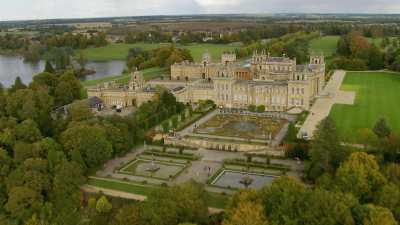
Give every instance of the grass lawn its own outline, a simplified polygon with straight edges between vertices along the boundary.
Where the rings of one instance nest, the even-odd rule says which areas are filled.
[[[130,74],[123,74],[121,75],[111,76],[99,79],[82,81],[82,85],[87,87],[88,86],[92,86],[115,80],[118,83],[122,84],[126,84],[129,82],[130,78]],[[159,77],[168,73],[169,73],[168,69],[158,67],[155,67],[151,68],[140,71],[146,80],[150,80]]]
[[[128,53],[130,48],[141,48],[144,50],[149,50],[157,48],[162,45],[159,43],[149,44],[151,43],[141,43],[129,44],[119,43],[117,44],[110,44],[106,46],[102,47],[94,48],[88,48],[83,51],[84,56],[89,60],[97,61],[118,60],[126,60]],[[191,44],[189,45],[178,45],[179,48],[189,49],[195,61],[201,61],[203,53],[207,50],[211,55],[214,60],[219,60],[221,55],[225,51],[233,51],[240,46],[235,45],[225,44]]]
[[[310,52],[315,51],[313,52],[318,53],[322,52],[324,55],[326,59],[327,64],[331,63],[332,58],[336,51],[337,47],[337,43],[340,38],[340,36],[336,36],[332,35],[330,36],[325,36],[318,38],[315,39],[310,42]],[[369,42],[374,44],[379,47],[383,39],[384,38],[368,38]],[[395,38],[391,37],[389,38],[392,40]]]
[[[88,48],[84,50],[83,51],[84,56],[89,60],[98,61],[119,60],[126,60],[127,55],[130,48],[141,48],[144,50],[149,50],[154,49],[160,47],[160,44],[158,43],[153,44],[149,43],[140,43],[130,44],[119,43],[115,44],[110,44],[106,46],[102,47],[94,48]]]
[[[90,185],[102,188],[105,188],[123,192],[147,196],[158,189],[163,188],[161,187],[154,186],[148,185],[144,185],[132,183],[104,180],[93,178],[89,178],[88,183]],[[224,208],[229,198],[229,196],[209,192],[207,198],[208,203],[209,207],[220,208]]]
[[[400,84],[400,73],[378,72],[348,72],[341,88],[343,90],[356,91],[356,100],[355,105],[334,105],[330,114],[335,121],[340,135],[342,138],[348,141],[357,142],[357,131],[363,128],[368,128],[372,129],[377,120],[382,117],[386,119],[389,125],[395,132],[400,133],[400,103],[399,105],[400,94],[399,90]]]
[[[340,37],[338,36],[325,36],[315,39],[313,39],[310,43],[310,50],[316,52],[314,53],[318,53],[322,52],[323,53],[325,57],[329,57],[333,55],[336,51],[337,45],[337,43]]]
[[[192,45],[177,46],[183,48],[190,50],[192,56],[194,60],[194,61],[199,62],[202,60],[202,56],[207,50],[211,56],[213,61],[220,61],[221,56],[223,52],[229,51],[233,51],[237,48],[239,48],[240,47],[236,45],[224,44],[190,44]]]

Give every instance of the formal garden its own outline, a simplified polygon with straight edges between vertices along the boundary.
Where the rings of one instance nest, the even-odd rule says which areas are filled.
[[[266,157],[265,162],[254,160],[249,156],[248,160],[240,159],[233,159],[225,160],[220,169],[215,172],[208,180],[208,185],[221,188],[232,189],[250,188],[259,189],[272,183],[274,179],[286,174],[289,170],[289,167],[279,164],[271,164],[270,159]]]
[[[130,162],[122,164],[120,167],[116,168],[114,172],[118,174],[128,175],[130,176],[157,179],[165,181],[171,181],[177,178],[181,174],[190,166],[191,162],[201,158],[196,154],[196,150],[192,149],[183,149],[182,147],[178,148],[169,147],[151,146],[142,153],[138,155],[133,159]]]
[[[204,123],[200,124],[199,126],[194,129],[194,133],[221,136],[241,138],[248,139],[261,139],[263,140],[272,138],[279,132],[282,127],[286,122],[286,120],[276,118],[260,116],[249,115],[233,114],[218,114],[213,117]]]

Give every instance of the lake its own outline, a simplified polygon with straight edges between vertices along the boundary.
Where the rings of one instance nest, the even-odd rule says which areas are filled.
[[[12,56],[0,55],[0,81],[5,87],[9,87],[13,84],[16,77],[20,76],[22,80],[25,84],[29,84],[32,80],[33,76],[43,71],[45,66],[45,61],[40,61],[37,63],[28,63],[24,62],[23,58],[18,56]],[[101,78],[109,76],[120,75],[125,67],[125,61],[107,61],[101,62],[93,61],[89,61],[86,66],[87,69],[95,69],[96,73],[85,77],[86,80],[92,80]]]

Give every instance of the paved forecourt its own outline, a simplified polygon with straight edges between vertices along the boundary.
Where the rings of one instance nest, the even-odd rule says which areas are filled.
[[[343,81],[347,71],[340,70],[336,70],[327,84],[324,89],[322,93],[317,99],[312,107],[308,116],[302,127],[300,129],[298,135],[299,138],[306,136],[311,139],[315,130],[320,121],[327,117],[329,115],[333,105],[336,104],[346,104],[353,105],[355,100],[355,92],[343,91],[340,90]]]

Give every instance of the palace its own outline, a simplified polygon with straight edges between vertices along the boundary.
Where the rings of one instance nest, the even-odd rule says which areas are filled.
[[[246,63],[236,61],[236,55],[231,53],[223,54],[220,62],[213,62],[209,54],[204,54],[202,62],[198,63],[180,62],[171,66],[171,75],[169,79],[156,79],[145,82],[138,71],[133,74],[128,86],[124,87],[118,87],[108,84],[88,90],[89,96],[96,96],[102,99],[106,105],[135,106],[156,97],[155,86],[161,86],[170,90],[177,98],[179,102],[194,103],[200,100],[213,100],[219,107],[245,109],[252,105],[258,106],[263,105],[267,111],[285,111],[295,108],[303,110],[308,110],[314,98],[320,94],[325,84],[325,64],[323,55],[312,55],[308,64],[304,65],[296,65],[296,59],[291,59],[285,56],[279,57],[272,57],[266,51],[254,52],[251,61]]]

